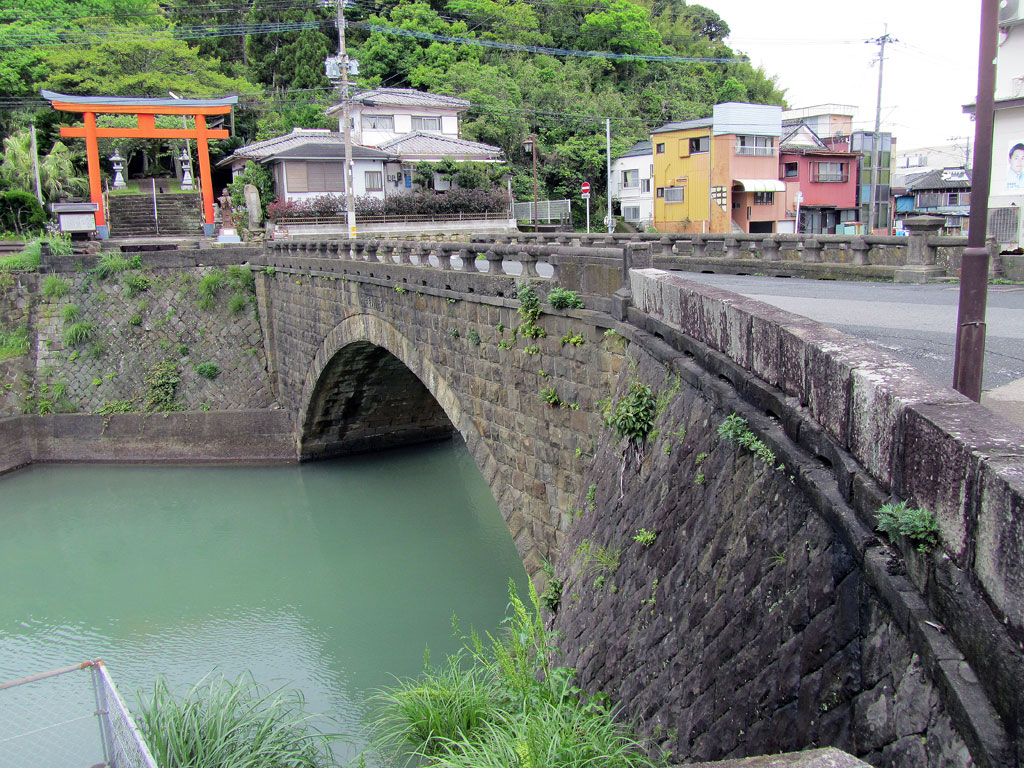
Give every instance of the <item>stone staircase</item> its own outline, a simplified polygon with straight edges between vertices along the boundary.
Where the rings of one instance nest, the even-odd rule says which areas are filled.
[[[195,236],[201,234],[203,221],[201,199],[198,194],[162,193],[156,195],[156,216],[154,216],[153,194],[148,194],[108,196],[110,235],[117,238],[167,236]]]

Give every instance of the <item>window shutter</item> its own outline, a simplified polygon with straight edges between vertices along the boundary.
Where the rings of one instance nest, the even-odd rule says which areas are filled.
[[[300,161],[292,161],[284,163],[287,183],[287,188],[289,192],[305,192],[309,191],[307,177],[307,163]]]

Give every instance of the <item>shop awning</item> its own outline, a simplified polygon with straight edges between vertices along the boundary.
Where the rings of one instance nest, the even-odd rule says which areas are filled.
[[[783,181],[775,179],[733,179],[733,186],[740,186],[744,191],[759,192],[784,192],[787,188]]]

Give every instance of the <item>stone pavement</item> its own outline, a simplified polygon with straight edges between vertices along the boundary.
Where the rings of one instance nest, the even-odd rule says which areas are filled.
[[[1004,385],[982,393],[981,404],[991,411],[1024,428],[1024,377]]]

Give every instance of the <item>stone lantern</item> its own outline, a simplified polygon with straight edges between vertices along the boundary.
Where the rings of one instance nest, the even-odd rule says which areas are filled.
[[[109,158],[114,172],[113,189],[124,189],[126,186],[123,176],[123,172],[125,169],[125,160],[120,156],[118,151],[115,148],[115,153]]]
[[[194,181],[191,169],[191,159],[187,152],[183,150],[179,158],[181,165],[182,172],[181,191],[190,191],[194,190]]]

